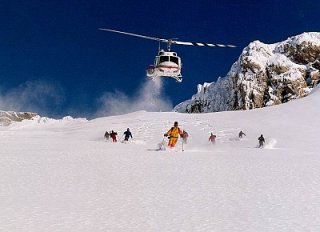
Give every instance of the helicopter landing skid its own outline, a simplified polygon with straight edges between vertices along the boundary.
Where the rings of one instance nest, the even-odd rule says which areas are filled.
[[[174,78],[177,82],[181,83],[179,82],[182,82],[182,76],[177,77],[179,76],[175,77],[171,77]]]
[[[183,79],[182,80],[182,76],[154,76],[150,77],[149,75],[149,79],[150,78],[154,81],[156,80],[154,79],[167,77],[175,79],[177,83],[178,82],[181,83]]]

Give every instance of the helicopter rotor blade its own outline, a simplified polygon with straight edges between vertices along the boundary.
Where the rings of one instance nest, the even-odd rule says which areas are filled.
[[[124,32],[116,30],[111,29],[99,28],[99,30],[112,32],[128,35],[142,38],[147,39],[154,40],[162,42],[168,42],[168,40],[167,39],[163,39],[155,37],[147,36],[134,33]]]
[[[170,44],[174,44],[192,46],[199,46],[218,47],[226,47],[233,48],[237,46],[233,45],[217,44],[209,43],[195,42],[191,42],[179,41],[175,39],[177,38],[165,39],[155,37],[147,36],[134,33],[126,32],[110,29],[103,28],[99,28],[99,30],[105,31],[118,33],[122,34],[127,35],[138,37],[146,39],[155,40],[161,42],[167,43],[170,48]]]
[[[216,47],[227,47],[232,48],[236,47],[235,45],[231,45],[219,44],[208,43],[196,42],[191,42],[177,41],[173,40],[172,43],[175,44],[181,45],[194,46],[198,46],[202,47],[200,46]]]

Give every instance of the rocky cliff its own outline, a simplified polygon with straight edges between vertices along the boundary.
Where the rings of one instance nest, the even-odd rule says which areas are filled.
[[[259,41],[254,41],[244,48],[238,60],[232,66],[226,77],[220,78],[215,82],[198,85],[198,92],[191,99],[181,103],[174,108],[175,111],[191,113],[196,112],[211,112],[231,110],[245,110],[280,104],[298,98],[306,96],[320,81],[320,33],[314,32],[310,32],[289,38],[285,41],[273,44],[265,44]]]

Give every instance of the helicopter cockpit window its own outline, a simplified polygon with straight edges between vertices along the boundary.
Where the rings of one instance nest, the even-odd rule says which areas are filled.
[[[171,56],[170,59],[170,61],[175,63],[178,64],[178,58],[173,56]]]
[[[164,62],[168,62],[169,61],[169,57],[167,56],[160,56],[160,63]]]

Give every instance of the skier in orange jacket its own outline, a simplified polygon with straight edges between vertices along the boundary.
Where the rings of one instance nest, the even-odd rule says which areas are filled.
[[[174,126],[169,130],[168,131],[168,132],[164,134],[165,137],[169,136],[169,138],[168,147],[172,148],[176,145],[179,135],[182,136],[183,136],[183,132],[178,126],[178,122],[174,122]]]

